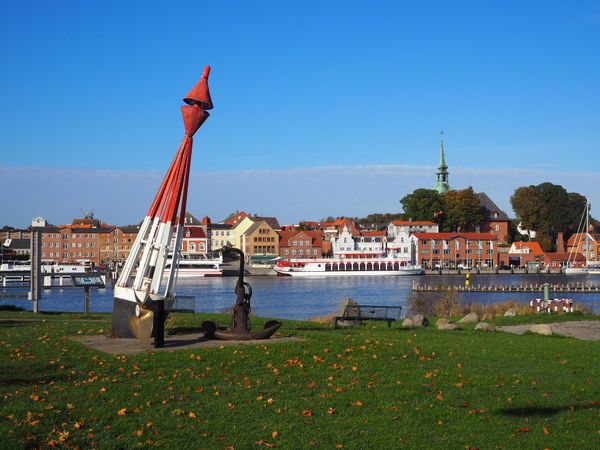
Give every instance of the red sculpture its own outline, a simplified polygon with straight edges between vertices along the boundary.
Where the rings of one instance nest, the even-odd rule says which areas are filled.
[[[168,262],[171,268],[176,268],[183,233],[192,150],[193,136],[209,116],[208,110],[213,108],[208,86],[210,67],[206,65],[200,80],[183,99],[186,104],[181,107],[185,131],[185,135],[149,209],[115,286],[112,322],[112,337],[137,337],[141,339],[149,339],[153,333],[156,347],[164,346],[164,322],[166,318],[165,311],[174,300],[176,281],[176,270],[170,270],[167,279],[163,281],[164,269]]]

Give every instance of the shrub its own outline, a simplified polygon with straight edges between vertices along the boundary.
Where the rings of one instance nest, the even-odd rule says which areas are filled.
[[[453,289],[440,292],[412,292],[408,299],[408,310],[411,315],[416,314],[422,314],[426,316],[432,316],[451,317],[460,312],[459,297],[458,293]]]

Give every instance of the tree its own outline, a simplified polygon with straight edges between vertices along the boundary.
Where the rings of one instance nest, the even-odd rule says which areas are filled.
[[[372,213],[363,218],[359,218],[355,221],[358,223],[365,224],[382,224],[386,225],[394,220],[403,220],[405,215],[398,213]]]
[[[565,241],[576,231],[585,209],[586,198],[578,193],[569,193],[562,186],[553,184],[549,182],[545,182],[536,186],[519,187],[511,197],[511,204],[523,227],[531,230],[535,230],[537,234],[537,239],[544,250],[551,250],[555,248],[555,243],[559,232],[564,233]],[[595,219],[591,218],[592,224]]]
[[[486,213],[480,203],[479,199],[471,187],[463,190],[452,190],[447,192],[443,198],[443,210],[445,214],[444,223],[444,229],[447,231],[463,232],[468,231],[474,231],[486,217]]]
[[[511,205],[517,216],[521,221],[522,228],[537,231],[541,228],[544,218],[547,213],[547,208],[540,192],[533,186],[527,187],[520,187],[516,189],[514,194],[510,198]]]
[[[404,210],[404,218],[420,221],[433,221],[438,213],[443,210],[443,202],[442,197],[437,191],[429,189],[418,189],[409,194],[408,194],[400,200]]]

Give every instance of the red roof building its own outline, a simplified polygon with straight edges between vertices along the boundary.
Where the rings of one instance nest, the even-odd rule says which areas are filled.
[[[417,240],[416,257],[418,263],[425,269],[435,270],[445,268],[450,269],[467,268],[495,268],[498,263],[498,237],[491,233],[457,233],[443,232],[441,233],[413,233],[413,237]]]
[[[288,230],[278,232],[280,237],[279,246],[279,256],[286,260],[298,258],[321,258],[323,254],[322,245],[322,232],[317,230],[313,231],[301,230]]]

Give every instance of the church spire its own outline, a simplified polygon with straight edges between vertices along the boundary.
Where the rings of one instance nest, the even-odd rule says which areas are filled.
[[[446,168],[447,170],[447,166],[445,162],[444,148],[443,135],[443,131],[441,131],[440,144],[441,147],[440,152],[440,163],[439,168]]]
[[[445,161],[444,148],[443,135],[443,131],[441,131],[440,146],[440,163],[438,168],[437,177],[437,183],[434,189],[440,194],[444,194],[450,190],[449,182],[448,181],[449,175],[448,168]]]

